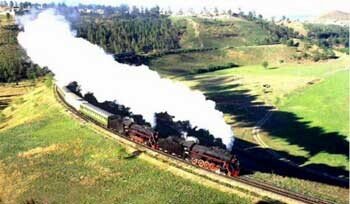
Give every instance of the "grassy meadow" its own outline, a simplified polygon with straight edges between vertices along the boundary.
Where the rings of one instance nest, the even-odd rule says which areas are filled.
[[[208,51],[165,55],[159,58],[152,60],[150,66],[154,69],[162,73],[174,75],[193,74],[199,69],[203,69],[217,65],[225,65],[231,63],[242,66],[243,65],[253,65],[260,64],[267,60],[270,64],[279,65],[288,62],[295,62],[294,56],[297,52],[296,48],[288,47],[285,45],[268,45],[264,46],[251,46],[230,48],[226,48]]]
[[[349,70],[343,70],[330,75],[317,84],[302,91],[297,91],[289,96],[280,107],[280,111],[292,112],[298,116],[300,122],[305,122],[310,127],[321,127],[322,135],[327,135],[317,139],[317,135],[311,135],[303,141],[305,143],[314,143],[330,142],[324,152],[320,146],[319,151],[313,155],[306,164],[319,163],[342,167],[349,170],[348,159],[347,155],[345,154],[346,148],[343,146],[347,144],[338,140],[345,140],[349,138]],[[296,126],[290,126],[289,132],[295,132],[296,135],[299,131],[294,129]],[[280,149],[281,144],[272,142],[272,144],[276,149]],[[279,134],[283,134],[283,132],[289,130],[279,130],[277,126],[276,133]],[[343,155],[335,149],[340,149],[343,148]],[[332,149],[333,154],[327,151],[327,149]],[[278,135],[277,138],[283,138],[282,135]],[[331,136],[335,136],[332,140]]]
[[[341,70],[326,77],[326,79],[315,85],[310,87],[303,91],[297,91],[289,96],[281,106],[280,109],[290,112],[293,112],[305,119],[311,121],[310,125],[322,127],[328,132],[332,132],[336,131],[345,136],[349,136],[349,124],[345,123],[349,120],[349,108],[349,70]],[[330,118],[334,118],[336,120],[330,120]]]
[[[259,26],[253,22],[245,20],[240,18],[226,19],[208,19],[192,17],[193,18],[187,17],[172,17],[174,24],[178,27],[184,28],[184,33],[181,39],[180,44],[182,48],[194,48],[217,47],[247,46],[261,44],[264,40],[269,34],[267,30],[263,29]]]
[[[11,99],[6,108],[1,111],[2,119],[0,126],[0,203],[23,203],[27,202],[44,203],[174,203],[250,203],[251,201],[198,184],[178,177],[167,171],[161,170],[145,161],[137,158],[128,159],[129,154],[122,147],[112,140],[106,139],[88,128],[88,125],[72,119],[55,100],[51,86],[38,82],[35,86],[30,83],[26,85],[26,94]],[[4,91],[14,94],[18,92],[15,84],[11,90],[8,85],[0,85],[0,101],[3,101]],[[24,94],[20,90],[18,94]]]
[[[347,142],[349,125],[349,76],[348,78],[350,60],[349,56],[342,55],[339,59],[316,63],[309,62],[301,64],[295,63],[271,64],[267,70],[260,65],[248,65],[204,74],[179,77],[174,78],[182,81],[192,88],[202,90],[208,98],[217,102],[217,108],[225,113],[227,122],[233,125],[236,136],[255,143],[251,130],[265,115],[269,111],[274,111],[273,115],[262,127],[261,138],[273,149],[283,152],[302,165],[318,168],[318,166],[326,165],[333,168],[348,170]]]

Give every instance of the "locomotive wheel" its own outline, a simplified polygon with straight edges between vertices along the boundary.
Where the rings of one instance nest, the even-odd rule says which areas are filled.
[[[210,169],[209,166],[210,166],[210,162],[206,161],[204,163],[204,168],[209,169]]]
[[[200,160],[199,159],[198,164],[202,169],[204,167],[204,163],[206,163],[202,160]]]
[[[197,165],[198,163],[198,159],[191,159],[191,163],[194,165]]]
[[[216,171],[217,169],[216,165],[214,163],[210,163],[209,165],[209,169],[213,171]]]

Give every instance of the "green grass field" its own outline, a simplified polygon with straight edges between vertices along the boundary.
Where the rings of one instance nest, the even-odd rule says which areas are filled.
[[[283,104],[279,107],[281,111],[291,112],[295,114],[300,118],[299,122],[307,122],[309,127],[321,127],[325,133],[331,133],[336,137],[344,139],[349,138],[349,70],[340,71],[330,75],[325,78],[319,83],[309,87],[304,90],[294,92],[287,97]],[[325,148],[325,151],[321,151],[314,154],[306,164],[315,163],[322,163],[334,166],[341,166],[349,170],[348,162],[348,158],[346,155],[336,154],[330,154]],[[309,141],[306,140],[305,143],[310,142],[314,142],[318,143],[319,138],[315,137]],[[334,143],[328,145],[337,146],[337,139],[333,138]],[[282,145],[278,143],[273,146],[278,149]],[[330,138],[325,141],[333,141]],[[334,148],[341,148],[339,145]],[[277,136],[279,139],[281,136]]]
[[[227,120],[234,127],[237,137],[254,142],[252,136],[251,129],[270,110],[274,107],[278,108],[268,123],[262,127],[263,132],[261,134],[263,138],[271,148],[284,152],[301,161],[305,165],[313,165],[323,164],[342,169],[349,170],[345,139],[349,137],[348,127],[349,119],[349,80],[348,76],[350,60],[349,56],[343,56],[338,59],[320,63],[291,64],[287,63],[266,70],[260,65],[250,65],[204,74],[177,78],[193,88],[202,90],[209,98],[217,102],[217,107],[226,114]]]
[[[289,112],[293,112],[308,120],[312,121],[310,125],[323,127],[328,132],[337,131],[343,135],[349,135],[349,125],[345,122],[349,120],[348,116],[349,110],[349,70],[343,70],[330,75],[321,82],[302,91],[298,91],[288,96],[283,105],[279,108]],[[330,118],[334,118],[337,120],[330,120]]]
[[[297,61],[292,57],[297,54],[297,49],[283,45],[267,45],[265,46],[251,46],[231,48],[227,48],[209,51],[175,54],[166,55],[152,60],[150,66],[151,68],[163,73],[170,75],[174,75],[194,73],[199,69],[208,68],[209,66],[220,65],[224,65],[229,63],[233,63],[237,65],[252,65],[261,64],[265,61],[269,62],[271,66],[279,66],[284,63]]]
[[[250,201],[231,194],[220,192],[211,188],[194,183],[176,176],[169,172],[160,169],[139,158],[127,159],[128,153],[122,147],[112,140],[104,138],[88,128],[87,124],[80,123],[70,118],[55,100],[52,89],[39,83],[36,87],[28,87],[29,92],[22,97],[15,98],[2,112],[4,119],[0,124],[0,203],[21,203],[34,201],[38,203],[195,203],[250,203]],[[4,86],[0,86],[1,91]]]

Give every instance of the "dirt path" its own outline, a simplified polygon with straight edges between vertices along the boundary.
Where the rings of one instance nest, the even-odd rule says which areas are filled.
[[[253,135],[253,136],[255,140],[261,147],[265,148],[269,148],[269,147],[263,140],[260,136],[261,127],[270,119],[273,113],[272,111],[268,111],[270,112],[266,113],[264,117],[259,121],[258,122],[255,127],[254,127],[252,131]]]

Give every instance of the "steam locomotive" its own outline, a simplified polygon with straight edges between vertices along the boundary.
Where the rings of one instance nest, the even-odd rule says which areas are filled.
[[[181,137],[169,136],[165,138],[159,138],[158,133],[150,127],[137,124],[132,118],[112,114],[89,103],[69,90],[67,87],[56,84],[57,91],[62,99],[73,108],[101,125],[124,136],[137,143],[148,146],[156,150],[159,150],[178,157],[190,162],[195,165],[208,170],[222,174],[225,174],[229,176],[238,176],[240,171],[239,162],[235,155],[233,155],[226,150],[218,147],[210,147],[199,145],[197,141],[184,138]]]

